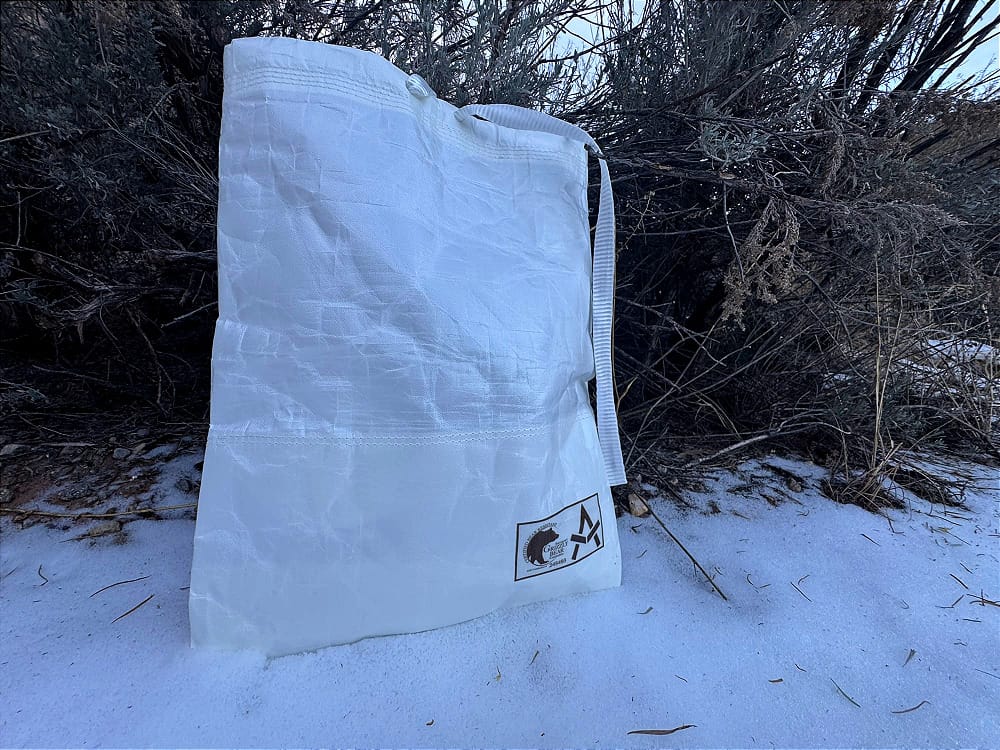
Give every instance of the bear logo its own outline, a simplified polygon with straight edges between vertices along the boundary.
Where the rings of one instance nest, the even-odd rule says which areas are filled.
[[[526,545],[525,554],[527,561],[536,566],[542,566],[547,564],[544,555],[545,547],[557,539],[558,535],[553,528],[550,526],[538,530],[530,537]]]

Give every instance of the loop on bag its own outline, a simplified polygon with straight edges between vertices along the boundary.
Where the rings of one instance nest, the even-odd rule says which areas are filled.
[[[405,85],[410,94],[420,99],[436,97],[435,93],[428,83],[418,74],[411,74],[406,80]]]
[[[613,368],[613,324],[615,277],[615,228],[613,191],[606,159],[594,139],[583,129],[545,113],[512,105],[499,104],[485,105],[472,104],[455,110],[455,118],[461,123],[468,123],[475,115],[484,118],[499,126],[515,129],[541,131],[560,135],[582,143],[588,151],[600,159],[601,185],[597,223],[594,236],[592,290],[592,329],[597,387],[597,430],[608,482],[613,486],[626,484],[617,417]]]

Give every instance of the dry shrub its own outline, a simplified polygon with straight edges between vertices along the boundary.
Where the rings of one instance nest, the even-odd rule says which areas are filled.
[[[223,45],[240,35],[285,35],[370,49],[427,79],[440,95],[456,103],[500,101],[545,109],[591,130],[609,156],[615,180],[620,238],[616,368],[629,468],[650,477],[679,466],[679,453],[709,454],[771,444],[809,452],[837,467],[849,485],[870,486],[888,458],[904,448],[927,447],[997,455],[996,413],[1000,249],[996,207],[1000,122],[995,83],[945,77],[997,28],[969,0],[739,3],[678,0],[635,5],[583,2],[272,2],[9,2],[1,6],[0,163],[8,177],[0,188],[0,263],[4,423],[52,424],[58,415],[87,415],[117,407],[155,409],[166,420],[206,420],[214,299],[214,181]]]
[[[684,450],[708,451],[767,444],[808,451],[837,469],[841,496],[863,497],[870,507],[887,504],[879,489],[890,459],[903,449],[930,448],[997,457],[997,355],[995,331],[1000,300],[996,191],[999,176],[1000,114],[994,85],[940,82],[941,61],[955,62],[996,31],[996,22],[976,21],[972,3],[676,3],[647,9],[636,26],[628,18],[614,31],[628,36],[627,54],[618,54],[608,63],[627,94],[632,117],[590,115],[613,144],[622,232],[618,378],[630,466],[648,475],[677,471]]]

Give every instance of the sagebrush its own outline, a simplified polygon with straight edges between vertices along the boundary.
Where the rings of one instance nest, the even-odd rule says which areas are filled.
[[[744,446],[781,443],[850,467],[875,468],[900,451],[920,445],[997,455],[998,317],[1000,310],[1000,108],[995,77],[955,77],[970,52],[996,36],[997,24],[975,0],[736,3],[675,0],[635,5],[589,2],[334,2],[310,0],[222,2],[8,2],[0,5],[0,168],[0,285],[2,424],[9,429],[81,423],[111,411],[203,425],[208,417],[210,347],[215,317],[215,169],[222,89],[221,51],[235,36],[284,35],[372,50],[428,80],[440,96],[457,104],[503,102],[544,109],[589,129],[610,159],[618,206],[619,272],[616,367],[625,450],[632,473],[661,474],[693,460],[689,453],[727,455]]]

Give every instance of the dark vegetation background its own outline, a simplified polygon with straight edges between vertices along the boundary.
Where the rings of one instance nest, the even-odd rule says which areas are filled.
[[[0,428],[10,436],[78,436],[100,423],[157,424],[163,429],[207,430],[211,342],[216,312],[215,181],[224,45],[239,36],[284,35],[374,50],[408,72],[419,72],[452,103],[506,102],[543,109],[588,128],[609,155],[618,203],[619,279],[616,337],[621,420],[629,474],[661,479],[756,445],[804,452],[840,471],[829,492],[877,498],[880,475],[908,476],[903,455],[917,447],[999,458],[996,408],[1000,363],[993,349],[1000,326],[1000,110],[995,79],[957,79],[953,74],[974,48],[996,37],[997,23],[976,0],[905,0],[712,2],[665,0],[636,7],[596,0],[376,2],[288,0],[134,2],[63,0],[0,3]]]

